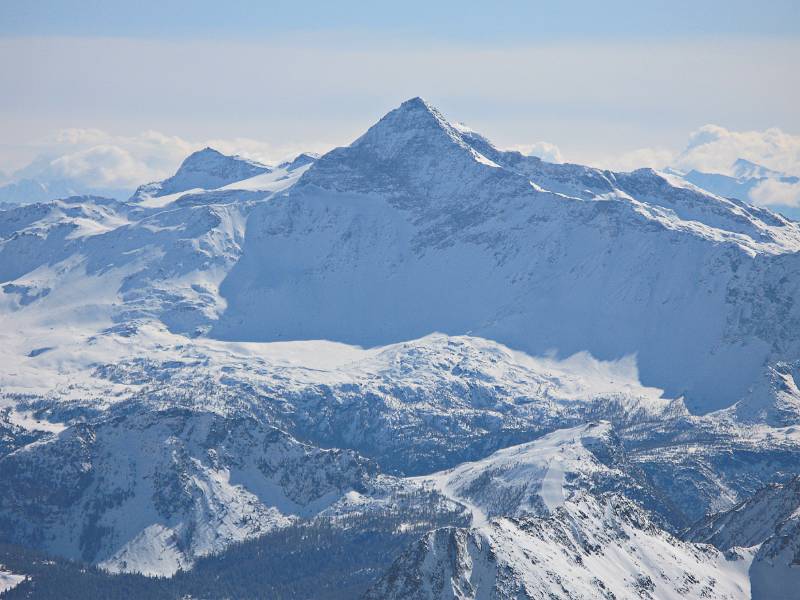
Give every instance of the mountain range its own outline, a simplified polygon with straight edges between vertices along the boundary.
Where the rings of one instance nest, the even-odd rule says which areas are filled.
[[[730,174],[710,173],[693,169],[685,173],[671,169],[668,171],[705,190],[724,197],[733,197],[744,200],[753,199],[754,192],[761,186],[768,182],[775,182],[795,186],[800,185],[800,178],[767,168],[748,160],[739,158],[731,165]],[[783,207],[788,211],[788,207]]]
[[[800,459],[800,224],[762,207],[704,190],[690,175],[642,169],[624,174],[503,151],[417,97],[388,113],[349,146],[269,166],[207,148],[189,156],[170,179],[143,185],[126,201],[87,195],[2,207],[0,214],[0,579],[10,597],[95,597],[498,598],[790,598],[797,564],[797,481]],[[743,162],[741,177],[772,177]]]

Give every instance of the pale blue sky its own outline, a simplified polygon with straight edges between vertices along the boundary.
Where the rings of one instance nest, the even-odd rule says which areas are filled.
[[[165,0],[116,1],[112,0],[5,0],[0,7],[0,31],[6,35],[99,35],[160,37],[187,36],[261,36],[290,31],[331,31],[352,30],[387,31],[450,40],[530,41],[535,38],[645,36],[720,35],[796,35],[800,29],[800,13],[795,0],[772,0],[765,2],[737,0],[616,0],[503,1],[491,2],[409,0],[401,2],[358,2],[343,0],[335,2],[274,0],[263,2],[235,0],[196,0],[192,2]]]
[[[319,150],[348,143],[383,114],[408,97],[420,95],[439,106],[448,117],[465,122],[505,147],[542,148],[542,141],[557,146],[562,159],[621,168],[673,162],[685,147],[691,133],[710,123],[734,132],[763,132],[774,127],[789,135],[785,155],[769,158],[771,167],[793,166],[794,141],[800,132],[800,2],[785,0],[766,2],[720,1],[446,2],[283,2],[140,0],[136,2],[95,1],[4,0],[0,4],[0,131],[0,171],[11,173],[31,162],[101,145],[120,163],[105,169],[131,181],[171,170],[186,150],[208,142],[270,160],[304,149]]]

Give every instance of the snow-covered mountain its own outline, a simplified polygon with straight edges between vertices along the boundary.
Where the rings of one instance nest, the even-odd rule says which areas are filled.
[[[434,599],[532,599],[617,598],[621,599],[748,598],[750,589],[747,572],[752,557],[745,551],[726,555],[712,547],[683,542],[655,527],[644,512],[631,502],[614,495],[598,499],[586,495],[566,502],[547,517],[499,518],[475,529],[443,528],[431,532],[402,555],[364,598],[389,600]]]
[[[595,494],[614,491],[637,500],[662,514],[668,514],[669,508],[650,486],[647,477],[625,457],[623,448],[609,423],[602,422],[557,430],[532,442],[503,449],[480,461],[463,463],[450,470],[419,478],[423,483],[428,484],[444,495],[465,504],[472,512],[474,526],[485,524],[490,518],[502,516],[513,517],[550,515],[574,494],[589,491]]]
[[[27,305],[29,297],[43,298],[53,290],[56,296],[33,309],[31,319],[50,318],[55,314],[50,307],[62,314],[62,323],[85,319],[87,297],[94,307],[91,318],[110,326],[115,322],[126,328],[135,327],[139,319],[157,317],[171,328],[187,333],[200,331],[215,319],[223,304],[217,292],[218,284],[239,257],[247,215],[254,204],[293,184],[307,167],[273,169],[209,192],[201,190],[139,199],[135,202],[120,202],[94,197],[77,197],[59,201],[21,206],[5,211],[0,231],[0,263],[4,271],[0,279],[6,294],[5,301],[18,306]]]
[[[537,356],[552,351],[564,358],[583,350],[604,361],[635,355],[642,382],[683,398],[692,412],[703,413],[733,405],[776,363],[796,360],[800,352],[794,330],[800,322],[798,305],[800,226],[768,211],[682,186],[680,180],[648,170],[625,174],[572,165],[551,165],[539,159],[497,150],[478,134],[453,127],[433,108],[417,98],[394,110],[349,147],[337,149],[301,167],[272,170],[206,149],[188,158],[177,174],[134,203],[120,206],[118,219],[126,224],[94,235],[60,237],[39,225],[3,243],[4,262],[23,264],[5,279],[14,289],[48,287],[42,266],[71,261],[91,275],[102,273],[102,288],[122,295],[105,303],[113,319],[128,323],[143,314],[159,316],[172,330],[234,341],[325,339],[371,346],[418,338],[435,331],[482,336]],[[262,174],[215,189],[188,194],[168,191],[199,185],[213,187],[258,172]],[[787,425],[797,418],[778,411]]]
[[[31,179],[21,179],[21,180],[8,183],[0,186],[0,202],[12,204],[24,203],[41,202],[52,200],[59,198],[76,195],[76,190],[67,183],[61,183],[57,182],[53,183],[47,182],[47,183]]]
[[[210,334],[225,340],[269,341],[322,338],[371,346],[412,339],[434,331],[487,337],[534,355],[553,351],[564,357],[583,350],[605,361],[635,354],[642,381],[675,396],[683,395],[692,412],[706,412],[731,405],[742,396],[769,363],[798,357],[798,305],[800,226],[766,210],[707,194],[650,170],[618,174],[572,165],[549,165],[536,158],[497,151],[480,136],[454,128],[433,108],[417,98],[391,112],[349,147],[336,149],[320,158],[291,189],[255,209],[249,220],[242,256],[219,287],[228,307]]]
[[[278,429],[265,427],[254,421],[180,409],[151,411],[129,406],[108,413],[103,420],[68,428],[61,434],[28,445],[0,459],[0,505],[3,538],[49,550],[58,555],[95,562],[112,571],[136,571],[148,574],[173,574],[177,569],[190,567],[194,558],[219,550],[232,543],[290,524],[295,517],[315,515],[347,492],[365,490],[367,480],[376,474],[376,466],[349,451],[326,450],[305,446]]]
[[[420,539],[404,555],[398,545],[383,557],[384,574],[348,564],[352,598],[374,585],[371,597],[491,597],[537,597],[546,589],[560,597],[690,597],[745,598],[764,548],[732,554],[677,538],[692,523],[735,506],[769,484],[781,485],[799,473],[800,459],[800,225],[767,210],[702,191],[674,174],[644,170],[616,173],[506,152],[417,98],[392,111],[349,146],[269,167],[206,149],[187,158],[173,178],[141,187],[128,202],[85,196],[0,209],[0,541],[119,571],[171,575],[282,532],[299,548],[321,522],[328,531],[347,531],[354,546],[371,538],[366,524],[385,518],[393,524],[386,540]]]
[[[444,528],[431,532],[405,552],[367,594],[367,598],[397,599],[558,598],[743,598],[749,595],[748,569],[753,552],[733,552],[726,554],[709,546],[683,542],[659,528],[639,505],[619,494],[631,485],[631,472],[624,472],[620,456],[613,456],[609,425],[600,423],[557,431],[531,443],[504,449],[480,461],[427,477],[424,481],[465,506],[472,512],[472,528]]]
[[[137,189],[131,200],[138,201],[153,197],[158,197],[195,189],[208,190],[214,190],[235,182],[251,178],[272,171],[270,167],[239,156],[227,156],[209,147],[195,152],[185,159],[174,175],[162,181],[145,184]]]
[[[798,567],[800,560],[800,477],[796,477],[786,483],[770,485],[729,510],[712,516],[699,523],[690,530],[687,537],[694,540],[710,543],[723,550],[739,547],[755,549],[754,558],[749,571],[752,587],[752,600],[788,600],[796,597],[800,578]]]

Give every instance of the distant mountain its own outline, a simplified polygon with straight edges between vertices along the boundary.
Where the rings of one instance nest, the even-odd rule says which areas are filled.
[[[64,197],[72,196],[78,194],[77,189],[67,182],[46,183],[31,179],[23,179],[19,181],[8,183],[0,187],[0,202],[5,202],[13,204],[20,204],[46,201]]]
[[[138,188],[130,200],[139,201],[148,197],[157,197],[195,189],[214,190],[229,184],[262,174],[271,172],[271,167],[237,156],[226,156],[208,146],[202,150],[195,152],[185,159],[174,175],[162,181],[146,184]]]
[[[733,164],[731,168],[732,174],[736,179],[759,178],[777,178],[790,177],[780,172],[775,171],[753,162],[739,157]],[[794,176],[794,180],[799,179]]]
[[[45,202],[80,195],[92,195],[123,199],[128,197],[131,189],[107,187],[88,186],[82,182],[66,179],[47,181],[29,178],[23,178],[0,186],[0,204],[30,204],[40,202]]]
[[[792,185],[800,185],[800,177],[793,176],[769,169],[745,159],[739,158],[731,165],[730,174],[710,173],[694,170],[684,173],[672,170],[672,173],[701,188],[719,196],[727,198],[734,198],[744,201],[748,201],[752,199],[751,193],[760,185],[769,180]],[[796,218],[800,213],[795,214],[789,207],[780,207],[791,216]]]

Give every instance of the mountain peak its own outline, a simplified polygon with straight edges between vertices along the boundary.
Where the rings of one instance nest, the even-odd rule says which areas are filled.
[[[300,188],[308,184],[327,189],[355,192],[395,191],[402,190],[407,197],[424,198],[428,206],[433,199],[454,200],[472,196],[467,190],[485,178],[496,176],[498,165],[472,147],[438,109],[419,97],[413,97],[389,112],[350,145],[335,149],[322,157],[302,176]],[[508,179],[514,179],[515,193],[527,193],[530,189],[528,182],[510,173]],[[445,173],[460,173],[460,177],[444,176]]]
[[[406,111],[422,111],[434,114],[439,114],[439,111],[433,106],[421,97],[417,96],[409,99],[401,103],[397,110]]]
[[[377,145],[383,145],[390,140],[386,138],[395,138],[404,142],[411,138],[421,136],[427,137],[438,132],[444,132],[454,140],[458,138],[456,130],[449,123],[440,111],[419,97],[414,97],[404,102],[398,107],[388,113],[377,123],[366,132],[356,143],[366,143],[373,142]]]
[[[315,162],[320,158],[320,154],[309,152],[302,152],[290,161],[286,161],[278,165],[278,168],[286,169],[288,171],[292,171],[296,169]]]
[[[266,165],[237,155],[226,155],[208,146],[189,155],[182,163],[174,175],[160,182],[151,183],[140,187],[135,193],[132,200],[140,200],[146,197],[157,197],[198,188],[211,190],[264,173],[270,172],[272,169]]]
[[[734,162],[731,168],[734,177],[739,178],[779,178],[785,175],[759,164],[743,158],[737,158]]]
[[[454,150],[462,156],[469,156],[470,162],[476,161],[491,164],[489,160],[481,155],[464,140],[459,130],[448,121],[438,109],[420,97],[414,97],[406,101],[383,117],[362,136],[352,144],[351,148],[368,152],[380,160],[396,160],[401,154],[413,161],[428,160]]]
[[[270,170],[267,166],[252,160],[236,155],[226,155],[213,148],[208,146],[200,150],[192,153],[182,162],[175,176],[187,171],[208,173],[212,174],[221,170],[228,170],[233,166],[240,165],[248,170],[245,166],[249,166],[254,170],[259,170],[259,172],[264,172]]]

